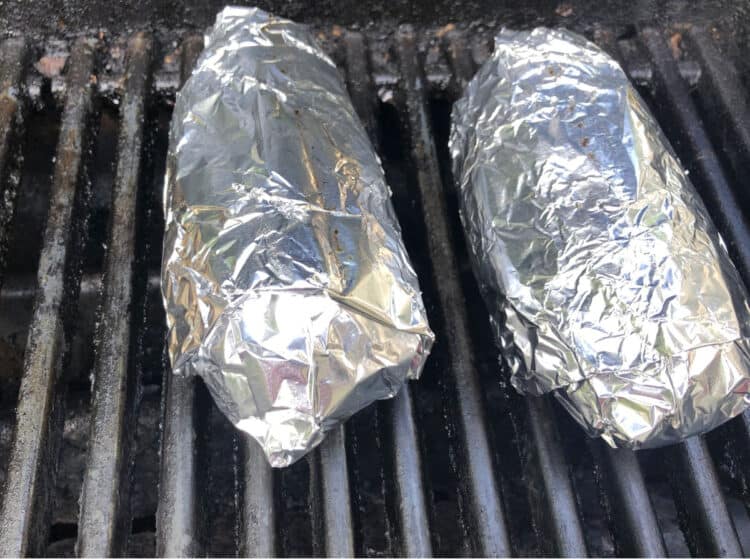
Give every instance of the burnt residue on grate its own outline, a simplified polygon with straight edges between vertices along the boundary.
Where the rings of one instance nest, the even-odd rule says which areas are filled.
[[[72,555],[77,551],[139,555],[328,555],[353,553],[361,556],[422,555],[682,555],[747,554],[750,529],[750,415],[740,417],[705,437],[671,448],[639,453],[609,450],[601,441],[589,440],[552,401],[519,397],[508,384],[468,262],[448,160],[447,141],[451,104],[491,48],[491,26],[450,25],[435,28],[375,27],[362,31],[321,24],[319,36],[343,71],[355,105],[383,161],[407,248],[417,269],[437,343],[421,380],[395,401],[379,403],[357,415],[321,449],[287,470],[272,472],[254,444],[233,429],[215,407],[201,383],[167,375],[159,275],[163,221],[160,203],[168,129],[175,92],[201,50],[201,37],[163,29],[147,36],[93,34],[90,39],[49,38],[37,44],[1,42],[0,85],[20,94],[0,108],[0,186],[8,203],[0,214],[0,249],[6,246],[0,291],[0,500],[6,512],[28,503],[28,513],[0,521],[0,551]],[[623,25],[595,29],[572,2],[553,17],[579,27],[621,60],[665,128],[725,236],[746,282],[750,265],[747,194],[739,182],[750,162],[750,116],[738,52],[736,31],[679,25],[664,30]],[[112,279],[118,270],[130,270],[127,318],[119,321],[117,288]],[[101,466],[112,473],[81,508],[83,480],[95,483]],[[58,346],[28,333],[41,325],[57,324]],[[94,452],[90,425],[97,415],[108,432]],[[116,409],[95,403],[122,389]],[[39,281],[38,267],[52,257],[60,261]],[[136,102],[139,118],[123,119],[124,106]],[[14,57],[27,60],[21,71],[4,69]],[[107,358],[125,354],[128,364],[111,367]],[[61,141],[61,133],[81,137],[81,145]],[[121,343],[111,350],[94,332]],[[58,239],[68,251],[50,250]],[[48,278],[64,282],[59,292]],[[52,195],[59,203],[48,212]]]

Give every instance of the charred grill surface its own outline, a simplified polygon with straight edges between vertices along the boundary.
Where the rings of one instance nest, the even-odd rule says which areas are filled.
[[[447,156],[450,105],[491,49],[492,26],[394,27],[389,32],[319,26],[319,37],[344,74],[354,103],[382,159],[408,250],[418,271],[437,344],[422,377],[391,402],[378,403],[354,417],[309,456],[285,471],[271,471],[256,445],[234,430],[215,408],[200,380],[172,377],[164,355],[165,328],[158,281],[163,221],[160,204],[168,128],[176,88],[186,78],[202,47],[200,34],[177,31],[45,40],[36,45],[14,38],[0,43],[0,273],[0,545],[2,554],[289,555],[665,555],[740,555],[750,553],[750,417],[746,414],[708,435],[671,448],[634,453],[587,439],[551,399],[522,398],[514,392],[498,362],[485,311],[469,268]],[[669,136],[714,217],[746,282],[750,283],[750,203],[742,185],[750,160],[750,119],[742,62],[731,55],[737,38],[713,26],[588,28],[589,36],[622,61]]]

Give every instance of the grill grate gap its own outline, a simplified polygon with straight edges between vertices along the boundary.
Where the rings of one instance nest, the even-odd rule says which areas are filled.
[[[29,53],[28,45],[24,38],[12,38],[3,42],[0,48],[0,191],[2,198],[0,205],[0,282],[1,284],[8,239],[8,234],[13,217],[22,161],[20,155],[20,149],[22,145],[24,117],[27,101],[22,85],[28,65],[27,61]]]
[[[294,557],[313,556],[314,548],[312,537],[313,524],[312,517],[312,497],[310,489],[310,469],[309,458],[304,458],[287,468],[273,471],[273,475],[275,490],[275,503],[278,526],[283,527],[277,540],[277,555]]]
[[[78,504],[86,461],[90,420],[90,401],[89,394],[88,390],[69,390],[66,397],[65,418],[56,480],[54,510],[51,521],[53,525],[57,524],[77,526],[79,508]],[[57,540],[52,533],[48,542],[53,543]]]
[[[384,557],[393,556],[392,545],[392,517],[389,513],[387,506],[388,486],[384,474],[385,467],[384,458],[387,452],[382,435],[384,427],[382,420],[382,406],[373,405],[354,415],[347,424],[347,438],[349,474],[352,491],[352,516],[354,524],[355,544],[355,555],[365,557]]]
[[[593,556],[608,557],[613,557],[615,553],[614,543],[610,533],[606,515],[601,505],[596,484],[596,464],[588,448],[585,434],[564,409],[555,402],[555,413],[563,439],[566,459],[574,486],[588,549]]]
[[[138,534],[146,532],[155,533],[155,529],[156,523],[155,515],[152,515],[137,517],[134,516],[131,523],[131,534]],[[146,556],[151,556],[154,554],[146,554]]]
[[[77,523],[54,523],[50,529],[50,543],[53,543],[65,540],[74,539],[77,535]]]
[[[750,513],[750,489],[747,484],[748,479],[746,469],[743,465],[750,459],[750,449],[747,444],[748,438],[748,418],[746,414],[736,420],[728,423],[711,433],[707,435],[706,439],[712,454],[717,459],[717,467],[723,483],[728,492],[740,499]],[[750,530],[750,527],[738,529],[738,535],[742,536],[744,532]]]
[[[82,252],[82,263],[81,267],[83,274],[78,303],[75,307],[75,329],[71,332],[70,345],[70,354],[71,364],[62,381],[68,383],[69,388],[90,390],[94,354],[92,342],[101,298],[101,280],[103,260],[106,249],[106,242],[111,203],[111,187],[114,176],[114,163],[116,159],[116,143],[119,130],[119,119],[116,107],[107,100],[98,97],[95,112],[99,114],[97,134],[92,147],[88,169],[91,185],[91,198],[89,202],[86,237],[87,241],[82,247],[76,247]]]
[[[716,465],[717,472],[720,476],[721,484],[744,554],[750,553],[750,548],[748,544],[748,536],[750,532],[750,497],[744,484],[746,474],[743,465],[748,453],[746,434],[743,430],[744,416],[726,424],[706,435],[706,441]]]
[[[23,162],[16,203],[15,214],[10,234],[8,251],[6,255],[6,284],[10,274],[17,275],[30,276],[32,282],[38,265],[51,185],[62,110],[57,104],[49,88],[49,81],[45,81],[40,95],[41,102],[32,106],[26,116],[26,130],[23,138],[22,157]]]
[[[157,486],[158,472],[159,431],[153,427],[158,424],[160,416],[160,401],[161,397],[159,385],[151,385],[144,388],[136,417],[136,429],[134,455],[134,468],[131,478],[131,511],[132,521],[131,534],[145,530],[136,528],[137,519],[144,519],[153,518],[155,524],[155,515],[157,508],[157,496],[153,489]],[[145,524],[138,524],[141,528]]]
[[[637,453],[640,465],[649,490],[649,495],[655,511],[668,555],[672,557],[679,557],[690,556],[690,551],[679,523],[679,513],[673,498],[672,493],[666,473],[663,462],[656,452],[647,450]]]
[[[197,443],[206,449],[206,466],[207,476],[204,489],[207,495],[206,518],[207,556],[234,556],[236,552],[235,523],[238,516],[235,478],[238,458],[235,449],[235,428],[217,408],[211,399],[208,409],[208,423],[204,432],[205,438]]]
[[[0,420],[3,426],[1,433],[7,433],[7,438],[0,436],[0,482],[4,483],[7,459],[10,449],[16,401],[28,331],[30,325],[36,281],[35,276],[41,250],[43,230],[51,186],[54,163],[53,159],[59,131],[60,112],[46,87],[46,101],[43,108],[30,111],[26,118],[26,133],[23,139],[22,155],[24,162],[22,169],[16,202],[15,218],[11,226],[3,285],[0,291],[0,353],[3,365],[0,375]],[[2,445],[7,440],[7,446]]]
[[[115,174],[115,163],[117,159],[117,139],[120,129],[118,106],[111,99],[98,96],[95,101],[95,113],[99,115],[97,134],[90,157],[88,168],[91,184],[91,199],[89,203],[88,230],[88,242],[84,248],[82,270],[84,274],[101,274],[107,245],[107,235],[112,203],[112,185]]]
[[[154,555],[155,545],[155,535],[153,531],[144,531],[130,535],[128,542],[126,553],[127,557],[141,558],[144,557],[151,557]]]
[[[458,506],[458,496],[449,440],[451,428],[446,420],[445,403],[444,371],[450,366],[445,343],[437,341],[419,382],[411,385],[417,416],[424,477],[429,497],[428,509],[431,513],[430,522],[433,550],[436,555],[463,555],[468,552],[464,547],[464,527],[455,523],[461,516]],[[424,300],[433,330],[438,333],[446,331],[436,314],[437,304],[436,290],[430,279],[431,264],[425,250],[426,236],[419,212],[418,194],[414,186],[416,178],[401,136],[405,129],[396,107],[389,103],[380,103],[381,145],[390,147],[381,154],[387,182],[393,190],[393,202],[396,214],[402,230],[406,247],[419,278]]]

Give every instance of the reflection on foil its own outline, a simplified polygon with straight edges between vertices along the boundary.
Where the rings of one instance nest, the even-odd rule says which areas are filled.
[[[502,31],[496,38],[495,50],[454,107],[451,140],[454,175],[461,191],[462,218],[484,296],[493,313],[492,326],[511,369],[513,385],[521,392],[537,395],[551,391],[581,425],[613,446],[656,447],[708,430],[745,410],[748,403],[750,358],[748,295],[705,208],[660,129],[619,65],[593,44],[568,31],[539,28],[532,31]]]
[[[336,67],[319,48],[306,28],[252,8],[226,8],[219,14],[195,70],[177,97],[171,129],[164,199],[166,220],[162,286],[169,328],[168,348],[175,373],[201,375],[222,412],[238,427],[258,440],[273,466],[286,466],[320,443],[325,433],[374,400],[393,397],[407,378],[418,378],[433,341],[415,274],[404,248],[379,160],[354,111]]]

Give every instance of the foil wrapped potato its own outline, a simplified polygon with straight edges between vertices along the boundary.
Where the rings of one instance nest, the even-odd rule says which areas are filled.
[[[219,407],[237,427],[255,437],[273,466],[286,466],[320,443],[325,433],[374,400],[393,397],[407,379],[418,378],[433,341],[414,270],[405,250],[380,162],[354,110],[339,73],[305,27],[254,8],[229,7],[220,12],[193,73],[177,96],[171,127],[164,200],[166,223],[163,259],[162,288],[169,329],[168,350],[176,374],[199,374]]]
[[[497,339],[510,366],[513,384],[520,392],[537,395],[551,392],[591,435],[599,435],[613,446],[656,447],[711,429],[743,411],[748,405],[750,359],[748,295],[746,290],[705,207],[653,116],[619,65],[598,47],[572,32],[539,28],[529,31],[502,30],[496,38],[494,51],[454,106],[450,141],[454,175],[460,191],[462,217],[474,266],[490,311]]]

